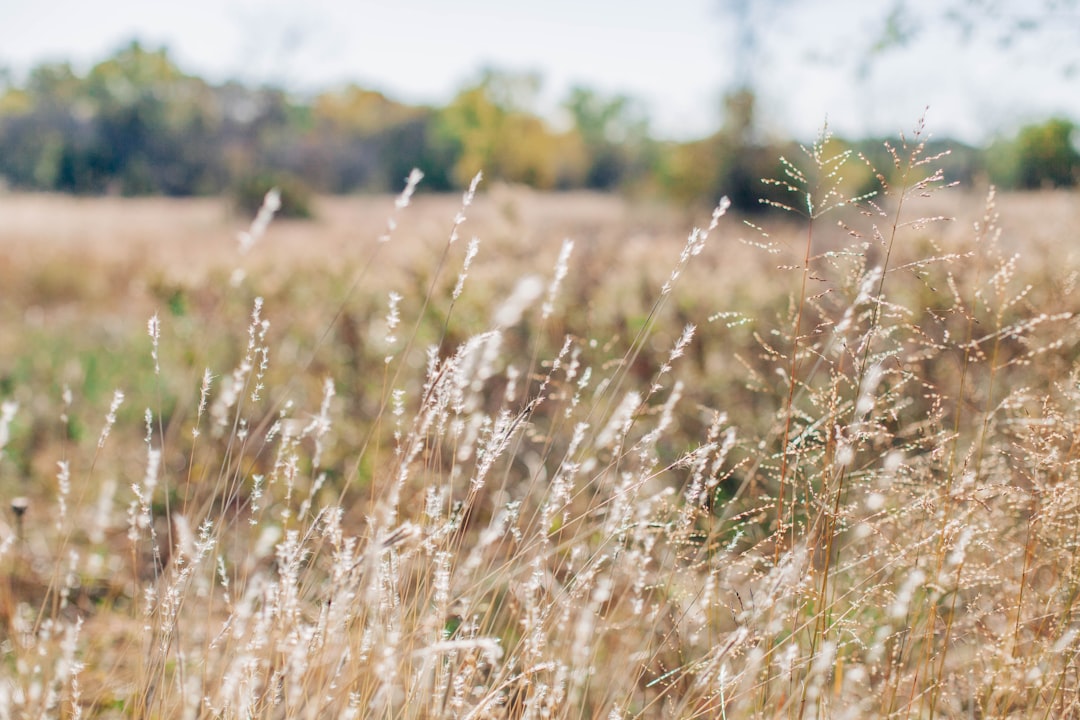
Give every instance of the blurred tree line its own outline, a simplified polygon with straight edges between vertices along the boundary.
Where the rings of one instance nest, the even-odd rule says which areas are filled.
[[[707,203],[726,193],[740,209],[754,210],[765,189],[759,178],[779,175],[778,157],[798,158],[794,143],[758,137],[752,89],[737,90],[726,97],[723,127],[708,138],[680,143],[653,139],[645,112],[632,98],[576,87],[563,101],[565,128],[554,128],[537,113],[540,77],[487,70],[443,107],[411,106],[354,85],[300,100],[275,87],[252,87],[235,82],[213,85],[178,68],[164,49],[146,49],[135,41],[81,75],[66,63],[39,65],[20,84],[0,73],[0,174],[11,189],[94,194],[208,195],[229,192],[256,204],[270,184],[282,185],[297,202],[295,214],[303,214],[304,193],[386,192],[398,189],[411,167],[423,168],[427,190],[461,189],[480,168],[490,178],[546,189],[584,188],[660,195],[684,203]],[[1080,182],[1077,127],[1069,120],[1055,118],[981,150],[950,141],[946,175],[967,183],[988,180],[1006,188],[1067,187]],[[836,141],[840,146],[862,151],[886,174],[891,166],[876,140]],[[856,192],[873,184],[870,169],[849,181]]]

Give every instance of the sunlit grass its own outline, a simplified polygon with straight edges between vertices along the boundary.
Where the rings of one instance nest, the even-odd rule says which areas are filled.
[[[1049,255],[1036,227],[1003,228],[991,193],[975,227],[949,219],[971,208],[924,153],[920,132],[894,145],[897,183],[863,199],[841,195],[845,167],[861,159],[837,154],[827,136],[786,165],[787,214],[752,227],[704,210],[694,231],[654,208],[619,217],[597,199],[603,222],[592,221],[579,197],[565,197],[569,242],[529,195],[504,188],[464,201],[401,196],[340,256],[282,239],[330,229],[273,226],[201,273],[171,272],[148,256],[122,273],[87,250],[84,266],[42,261],[10,279],[23,304],[8,301],[0,373],[0,486],[10,507],[0,534],[5,583],[0,588],[0,717],[843,717],[1066,716],[1076,711],[1077,476],[1076,273],[1065,249]]]

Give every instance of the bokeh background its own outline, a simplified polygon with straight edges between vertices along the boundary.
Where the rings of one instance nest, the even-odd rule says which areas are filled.
[[[388,2],[192,2],[26,3],[4,0],[0,39],[0,174],[8,189],[132,195],[211,195],[227,192],[252,205],[272,183],[286,189],[287,209],[298,216],[311,212],[306,194],[397,191],[412,166],[425,170],[425,191],[460,189],[482,168],[489,179],[547,189],[615,190],[704,205],[727,193],[741,210],[756,209],[761,177],[775,175],[775,161],[828,126],[841,140],[880,160],[880,139],[912,128],[926,110],[931,136],[952,149],[947,175],[961,183],[1010,189],[1073,186],[1080,175],[1075,124],[1080,113],[1080,4],[1074,0],[905,2],[703,0],[509,4],[489,0]]]
[[[0,2],[0,628],[0,718],[349,718],[1080,717],[1080,219],[1078,155],[1080,0],[799,1],[785,0],[306,1],[162,0]],[[414,197],[401,190],[416,167],[425,174]],[[285,204],[271,224],[276,185]]]

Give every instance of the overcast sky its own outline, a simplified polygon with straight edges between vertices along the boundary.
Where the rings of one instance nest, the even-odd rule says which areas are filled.
[[[659,135],[684,138],[706,135],[719,125],[722,93],[740,79],[752,80],[761,100],[761,120],[767,130],[810,138],[825,119],[841,134],[890,134],[912,127],[926,105],[933,134],[977,142],[1056,113],[1080,119],[1080,4],[1066,0],[975,0],[980,9],[949,21],[946,9],[971,7],[973,0],[913,0],[902,4],[853,0],[359,0],[350,2],[325,0],[95,0],[0,0],[0,64],[20,73],[43,60],[70,60],[83,70],[135,37],[150,46],[166,45],[182,68],[216,81],[232,78],[273,82],[302,91],[324,90],[352,81],[408,102],[444,103],[485,65],[517,71],[539,71],[545,79],[542,110],[551,114],[573,83],[633,95],[645,103]],[[911,41],[875,53],[892,7],[903,7],[896,28]],[[744,24],[733,8],[749,7]],[[965,35],[965,20],[975,20]]]

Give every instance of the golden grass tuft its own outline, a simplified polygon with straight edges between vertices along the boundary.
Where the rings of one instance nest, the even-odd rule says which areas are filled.
[[[862,160],[834,152],[827,135],[787,166],[788,214],[760,229],[705,211],[692,232],[673,211],[589,195],[545,196],[505,187],[472,198],[322,199],[316,224],[274,224],[241,256],[218,204],[0,197],[0,215],[13,217],[0,347],[0,489],[6,496],[0,534],[0,717],[319,718],[1066,717],[1077,713],[1078,444],[1076,261],[1059,239],[1079,222],[1071,196],[989,196],[982,207],[939,175],[919,131],[893,146],[901,183],[859,200],[838,194],[845,166]]]

